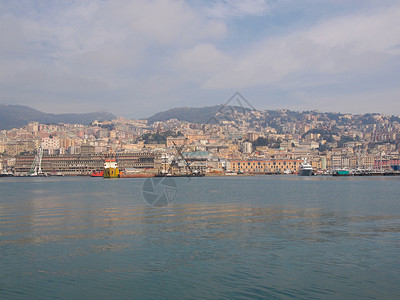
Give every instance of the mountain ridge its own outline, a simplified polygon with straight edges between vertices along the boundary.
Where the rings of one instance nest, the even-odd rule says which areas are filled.
[[[230,106],[220,105],[214,105],[216,106],[193,107],[182,107],[172,108],[165,111],[159,112],[147,118],[148,122],[151,124],[157,121],[166,121],[170,119],[175,119],[188,122],[204,124],[206,123],[210,123],[217,113],[223,113],[228,112],[234,110],[238,111],[241,110],[253,110],[251,108],[229,105]]]
[[[96,120],[102,121],[116,119],[113,114],[106,112],[97,112],[77,114],[76,113],[62,114],[45,113],[28,106],[18,105],[0,104],[0,130],[6,130],[23,127],[31,122],[50,123],[69,123],[88,124]]]

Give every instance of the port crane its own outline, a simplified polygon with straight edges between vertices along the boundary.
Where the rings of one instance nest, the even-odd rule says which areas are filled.
[[[190,164],[186,158],[183,154],[183,152],[182,152],[185,146],[185,144],[178,146],[174,141],[173,144],[175,148],[175,150],[178,155],[180,159],[178,160],[182,160],[185,163],[186,171],[186,176],[205,176],[202,174],[196,170],[193,170],[190,165]],[[172,169],[175,167],[181,168],[180,167],[178,163],[176,158],[174,158],[171,163],[170,167],[167,174],[172,174]],[[189,172],[189,173],[187,172],[188,170]],[[185,176],[185,175],[181,175],[184,176]]]
[[[43,176],[44,174],[42,170],[42,166],[43,150],[42,146],[39,146],[39,147],[36,154],[32,164],[31,169],[29,173],[30,176]]]
[[[184,161],[187,168],[190,172],[191,175],[197,174],[197,172],[194,172],[191,168],[189,163],[185,157],[184,156],[182,152],[183,149],[185,145],[184,143],[183,145],[179,147],[174,143],[176,142],[173,142],[176,151],[183,161]]]
[[[175,156],[172,160],[170,166],[166,174],[172,174],[173,169],[174,167],[179,168],[181,168],[180,167]],[[174,141],[173,143],[174,147],[179,156],[183,157],[182,152],[183,147],[184,149],[185,144],[179,146],[178,147]],[[184,157],[183,160],[184,160],[186,165],[187,165],[187,162]]]

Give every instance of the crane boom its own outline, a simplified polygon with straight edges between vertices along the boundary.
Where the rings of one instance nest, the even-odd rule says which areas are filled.
[[[187,160],[184,156],[182,152],[183,147],[185,146],[183,144],[181,147],[177,147],[177,146],[173,140],[173,143],[178,154],[184,161],[191,174],[195,174],[194,173],[191,168],[190,165]]]

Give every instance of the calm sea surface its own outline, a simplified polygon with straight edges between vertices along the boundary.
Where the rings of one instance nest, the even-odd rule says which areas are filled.
[[[400,177],[352,178],[271,176],[253,177],[175,178],[176,192],[173,185],[166,190],[171,200],[176,193],[173,203],[164,208],[150,206],[144,200],[142,189],[145,179],[106,180],[99,178],[0,178],[0,299],[292,299],[400,299]],[[164,193],[163,186],[157,185],[154,191],[157,195]]]

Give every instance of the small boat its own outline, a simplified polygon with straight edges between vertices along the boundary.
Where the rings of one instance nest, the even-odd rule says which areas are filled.
[[[93,173],[89,176],[94,177],[103,177],[103,171],[98,171],[100,172],[93,171]]]
[[[228,176],[234,176],[238,175],[238,173],[232,172],[225,172],[225,175]]]
[[[155,177],[203,177],[206,175],[203,173],[195,173],[179,174],[163,173],[155,175]]]
[[[1,174],[0,172],[0,177],[10,177],[14,176],[13,173],[5,171],[4,170]]]
[[[336,171],[331,175],[336,176],[350,176],[352,175],[349,170],[338,170]]]
[[[35,173],[31,173],[27,176],[32,177],[46,177],[50,176],[46,173],[42,172],[33,172]]]
[[[59,172],[52,172],[47,175],[52,176],[61,177],[65,175]]]

